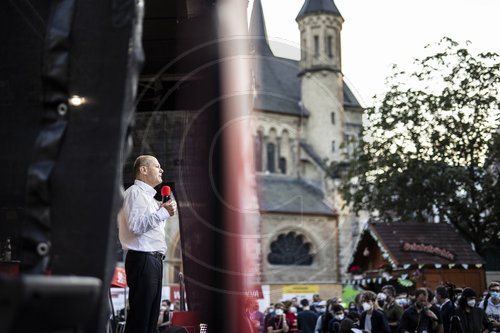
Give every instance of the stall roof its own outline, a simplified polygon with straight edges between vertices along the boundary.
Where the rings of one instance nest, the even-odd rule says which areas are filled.
[[[373,223],[369,222],[360,236],[360,241],[363,240],[367,232],[376,241],[381,249],[394,263],[397,266],[416,264],[441,264],[445,265],[452,264],[484,264],[485,262],[474,250],[470,244],[466,242],[462,236],[448,224],[440,223]],[[359,257],[356,254],[363,250],[363,245],[358,242],[353,258]]]

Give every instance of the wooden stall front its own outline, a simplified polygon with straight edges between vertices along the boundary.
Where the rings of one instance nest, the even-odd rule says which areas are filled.
[[[344,283],[361,285],[366,289],[377,291],[385,284],[392,284],[399,290],[411,291],[421,287],[427,287],[432,289],[447,282],[451,282],[458,287],[472,287],[479,295],[485,290],[485,262],[453,227],[447,224],[411,223],[374,223],[368,222],[357,241],[354,254],[348,268],[351,278]]]

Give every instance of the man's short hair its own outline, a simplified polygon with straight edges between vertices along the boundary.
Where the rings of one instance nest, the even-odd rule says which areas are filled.
[[[490,290],[495,287],[500,287],[500,283],[495,281],[494,281],[490,283],[488,289],[489,290]]]
[[[300,302],[300,304],[304,307],[308,306],[309,305],[309,301],[306,299],[302,299]]]
[[[382,291],[386,290],[392,297],[395,297],[396,295],[396,291],[394,287],[395,286],[390,285],[386,285],[382,287]]]
[[[434,294],[430,288],[426,288],[427,292],[427,300],[429,303],[432,302],[433,298],[434,298]]]
[[[339,304],[334,304],[333,307],[333,311],[334,313],[342,311],[344,311],[344,308]]]
[[[144,166],[148,166],[150,165],[152,156],[148,155],[142,155],[138,157],[137,157],[134,163],[133,169],[134,171],[134,177],[137,178],[137,177],[140,173],[140,167]]]
[[[442,286],[438,286],[435,291],[436,291],[436,294],[440,296],[443,299],[445,299],[449,297],[448,290],[446,287]]]
[[[368,291],[370,290],[363,292],[362,300],[365,301],[371,301],[376,302],[376,294],[372,291]]]
[[[415,298],[417,298],[421,295],[425,295],[425,296],[427,300],[427,290],[424,288],[420,288],[415,291]]]

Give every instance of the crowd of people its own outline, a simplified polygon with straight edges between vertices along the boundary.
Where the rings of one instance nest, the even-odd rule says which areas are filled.
[[[173,312],[177,312],[180,311],[180,302],[177,300],[173,302],[167,299],[163,299],[161,302],[159,315],[157,323],[157,329],[159,333],[166,332],[168,331],[172,324],[172,318]],[[125,307],[117,311],[115,318],[115,325],[116,329],[114,331],[118,332],[122,332],[125,326],[126,320],[126,314],[129,309],[129,303],[127,299],[126,309]]]
[[[439,286],[433,290],[426,288],[421,288],[409,293],[397,293],[393,285],[385,285],[378,294],[369,290],[361,292],[346,307],[339,296],[323,301],[319,295],[314,295],[312,300],[302,299],[299,303],[296,297],[273,304],[263,312],[259,312],[259,306],[255,300],[249,300],[246,311],[255,333],[283,333],[287,332],[304,333],[441,333],[457,332],[470,333],[500,332],[500,282],[492,282],[484,293],[479,296],[472,288],[450,288],[450,286]]]

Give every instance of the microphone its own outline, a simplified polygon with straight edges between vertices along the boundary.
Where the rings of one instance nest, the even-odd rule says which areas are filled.
[[[169,186],[163,186],[161,190],[162,199],[162,203],[164,203],[171,199],[170,198],[171,190]]]

